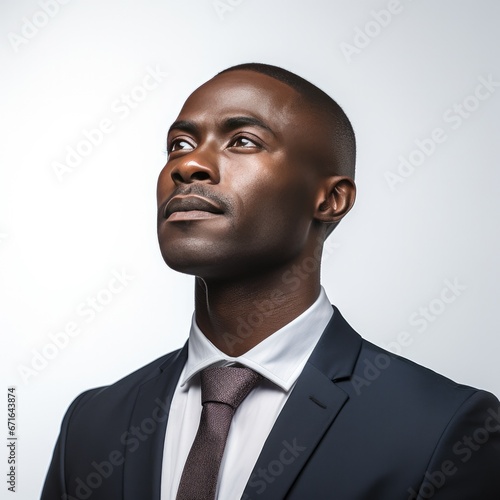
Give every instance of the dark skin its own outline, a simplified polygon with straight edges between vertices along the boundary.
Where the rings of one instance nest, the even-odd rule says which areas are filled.
[[[332,161],[331,129],[303,101],[299,93],[282,82],[256,72],[237,70],[217,76],[200,87],[189,97],[169,132],[167,142],[168,160],[158,179],[158,233],[161,252],[167,264],[173,269],[195,276],[195,320],[206,337],[220,350],[233,357],[243,354],[306,310],[317,299],[320,289],[320,266],[293,281],[285,279],[293,269],[302,269],[308,258],[318,261],[328,225],[337,223],[353,206],[356,186],[351,178],[336,174]],[[275,296],[279,290],[280,307],[271,307],[263,320],[243,336],[237,336],[238,326],[256,311],[256,304]]]

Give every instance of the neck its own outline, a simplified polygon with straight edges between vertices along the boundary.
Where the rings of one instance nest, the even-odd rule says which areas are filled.
[[[197,324],[204,334],[219,350],[233,357],[243,354],[293,320],[313,304],[320,292],[320,275],[319,268],[310,274],[297,266],[293,268],[274,272],[270,274],[247,277],[232,281],[228,280],[222,281],[208,280],[197,277],[195,287],[195,315]]]

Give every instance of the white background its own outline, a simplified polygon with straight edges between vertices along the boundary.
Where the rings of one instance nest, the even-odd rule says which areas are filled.
[[[494,0],[376,0],[275,0],[177,0],[121,1],[73,0],[44,15],[39,2],[3,0],[0,19],[1,86],[0,211],[0,310],[2,387],[18,386],[18,499],[37,499],[65,409],[82,390],[110,383],[185,342],[193,308],[193,278],[177,274],[166,267],[157,248],[155,186],[157,176],[165,161],[165,132],[191,91],[217,72],[233,64],[256,61],[279,65],[298,73],[330,93],[344,107],[356,130],[359,148],[357,172],[358,196],[356,206],[331,237],[333,252],[324,262],[323,283],[330,298],[364,337],[457,380],[500,394],[499,340],[497,334],[500,241],[498,235],[500,194],[499,157],[500,87],[496,87],[480,102],[471,98],[482,78],[500,82],[499,3]],[[398,173],[399,155],[406,157],[438,127],[447,137],[391,190],[386,172]],[[64,163],[69,148],[75,148],[105,118],[113,127],[78,165],[57,178],[54,162]],[[79,307],[107,287],[114,270],[134,277],[96,316],[78,314]],[[80,331],[60,349],[46,346],[72,320]],[[136,89],[151,68],[163,73],[155,89],[144,92]],[[453,105],[465,101],[473,111],[458,124]],[[439,299],[448,279],[460,285],[459,292],[445,292],[449,305]],[[381,22],[373,17],[390,4],[395,12]],[[130,93],[140,99],[125,111],[120,101]],[[420,308],[434,309],[433,320],[422,320]],[[6,397],[1,398],[2,415],[6,415]],[[34,370],[22,376],[21,367]],[[41,352],[53,358],[43,361]]]

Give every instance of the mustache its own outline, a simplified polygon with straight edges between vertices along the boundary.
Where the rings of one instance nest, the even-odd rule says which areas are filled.
[[[170,200],[176,196],[197,195],[210,201],[224,212],[232,212],[232,204],[230,199],[226,196],[220,193],[217,193],[207,186],[203,184],[191,184],[189,185],[182,185],[175,189],[161,205],[161,210],[163,211]]]

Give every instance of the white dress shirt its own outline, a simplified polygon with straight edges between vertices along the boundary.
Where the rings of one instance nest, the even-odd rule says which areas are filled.
[[[231,357],[223,353],[208,340],[197,326],[194,315],[188,341],[188,357],[173,396],[166,432],[163,459],[161,493],[161,500],[175,500],[185,462],[197,432],[202,410],[199,372],[211,365],[223,366],[228,364],[239,363],[261,374],[264,378],[239,406],[233,418],[219,472],[216,499],[221,500],[233,500],[241,498],[254,466],[266,440],[298,377],[333,314],[333,309],[322,286],[318,299],[302,314],[241,356]]]

